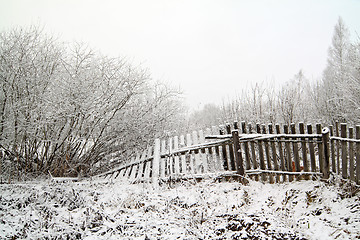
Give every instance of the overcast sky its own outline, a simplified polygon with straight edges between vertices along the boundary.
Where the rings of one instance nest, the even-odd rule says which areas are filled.
[[[153,78],[169,82],[183,89],[189,105],[196,109],[207,103],[220,103],[223,99],[234,95],[255,82],[266,82],[273,81],[276,85],[291,79],[301,68],[310,80],[319,79],[326,64],[327,50],[330,45],[334,26],[341,15],[353,38],[360,34],[360,0],[302,0],[295,1],[271,0],[254,1],[228,0],[0,0],[0,30],[6,30],[15,26],[28,26],[32,24],[45,26],[45,31],[59,37],[64,41],[79,41],[87,43],[93,48],[111,56],[125,56],[135,64],[141,64],[150,70]]]

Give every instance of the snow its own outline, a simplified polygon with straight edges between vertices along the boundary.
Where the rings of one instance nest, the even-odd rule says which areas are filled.
[[[328,183],[320,181],[304,181],[276,184],[265,184],[249,180],[249,184],[245,186],[236,182],[216,182],[212,179],[198,183],[187,181],[165,184],[157,188],[148,183],[131,184],[123,180],[113,180],[107,181],[99,179],[95,180],[84,180],[77,182],[56,182],[48,180],[18,184],[0,184],[0,239],[117,239],[283,239],[355,239],[360,237],[360,195],[357,187],[338,179],[333,179]]]

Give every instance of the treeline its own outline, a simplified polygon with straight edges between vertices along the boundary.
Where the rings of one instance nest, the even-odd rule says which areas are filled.
[[[251,122],[270,123],[283,123],[288,124],[299,121],[313,123],[318,122],[328,124],[332,124],[337,121],[342,122],[347,122],[353,124],[360,124],[360,41],[359,36],[355,42],[350,41],[350,34],[342,19],[340,18],[335,26],[332,41],[332,45],[329,47],[327,65],[320,80],[314,82],[309,80],[301,70],[291,79],[279,88],[276,88],[274,84],[268,83],[257,83],[231,100],[225,102],[221,105],[207,104],[203,109],[192,114],[189,121],[190,128],[197,129],[234,121],[234,119]]]
[[[175,120],[181,118],[184,111],[179,96],[179,91],[165,84],[153,81],[148,71],[139,66],[135,66],[122,58],[110,58],[80,43],[64,44],[45,34],[37,27],[14,29],[0,34],[0,144],[1,174],[12,177],[21,176],[25,173],[50,173],[55,176],[74,176],[92,174],[115,165],[134,154],[134,148],[144,147],[156,137],[161,137]]]

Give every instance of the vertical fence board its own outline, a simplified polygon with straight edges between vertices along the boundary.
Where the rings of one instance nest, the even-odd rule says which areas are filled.
[[[246,165],[246,170],[249,170],[251,168],[251,164],[249,148],[248,142],[244,142],[243,144],[245,153]],[[246,129],[246,125],[245,121],[242,121],[241,123],[242,133],[245,134],[247,133]]]
[[[319,163],[319,167],[320,173],[324,173],[323,168],[323,163],[324,159],[323,152],[324,152],[323,148],[323,144],[322,142],[318,142],[318,153]],[[316,124],[316,130],[317,134],[322,134],[322,131],[321,124],[317,123],[319,124]]]
[[[347,143],[346,141],[342,141],[341,143],[341,147],[342,169],[342,176],[345,180],[348,176],[348,170],[347,153]],[[341,138],[347,138],[347,124],[343,123],[342,122],[340,126],[341,128]]]
[[[234,171],[236,170],[235,161],[234,155],[233,144],[229,144],[231,145],[228,145],[228,151],[230,163],[231,169],[229,169]],[[226,130],[227,134],[231,134],[231,126],[230,124],[226,124]]]
[[[180,171],[180,165],[179,156],[177,153],[174,157],[174,173],[177,175],[179,175]],[[174,149],[175,151],[179,149],[179,138],[180,137],[176,136],[174,138]]]
[[[349,168],[350,180],[354,181],[355,180],[355,176],[354,159],[354,153],[353,142],[349,141],[348,145],[349,145],[349,163]],[[354,138],[354,131],[353,127],[349,127],[349,138],[352,139]]]
[[[156,188],[159,182],[160,170],[160,165],[161,155],[160,157],[161,151],[161,144],[160,139],[157,139],[155,140],[153,157],[152,161],[149,161],[147,162],[150,163],[152,162],[151,171],[152,183]],[[153,153],[152,152],[151,147],[149,150],[149,154]]]
[[[137,165],[132,165],[132,168],[131,173],[129,178],[130,182],[133,182],[135,179],[138,169],[138,165],[136,164]],[[134,161],[139,161],[140,157],[140,155],[138,152],[137,155]]]
[[[223,162],[223,167],[225,171],[230,170],[231,170],[229,165],[228,162],[226,147],[226,144],[222,144],[221,149],[222,158]],[[225,134],[224,130],[222,126],[221,125],[219,131],[220,135],[224,135]]]
[[[141,181],[143,178],[144,170],[144,166],[145,166],[144,162],[141,162],[139,165],[138,173],[136,179],[137,181]],[[147,154],[147,150],[146,150],[142,153],[141,158],[141,160],[144,161],[144,158],[145,160]]]
[[[280,165],[281,171],[286,171],[284,154],[283,145],[281,141],[282,138],[280,136],[278,139],[277,137],[278,143],[278,149],[280,161]],[[280,126],[281,125],[277,124],[275,125],[276,131],[277,134],[281,134]],[[283,175],[283,179],[281,180],[286,181],[286,175]]]
[[[337,139],[335,142],[337,151],[336,149],[337,165],[337,173],[340,174],[340,165],[341,167],[340,160],[340,143]],[[339,131],[339,123],[338,120],[335,124],[335,136],[338,137],[340,136]]]
[[[200,157],[202,165],[203,171],[204,173],[208,172],[208,162],[207,158],[208,154],[208,150],[206,150],[205,148],[201,150]],[[205,143],[205,139],[204,134],[202,130],[200,130],[199,133],[199,142],[200,144]]]
[[[307,151],[306,141],[304,138],[301,143],[302,152],[303,164],[303,168],[304,172],[309,172],[309,166],[308,162]],[[305,132],[304,123],[300,122],[302,123],[299,123],[299,130],[300,134],[305,134]],[[304,178],[306,180],[310,180],[309,175],[305,175]]]
[[[250,141],[251,154],[252,158],[253,167],[254,169],[258,169],[258,167],[256,155],[255,141],[251,140],[253,141]],[[248,127],[249,133],[250,134],[254,133],[252,131],[252,127],[251,123],[248,123]],[[259,180],[259,176],[257,175],[255,175],[255,180],[257,181]]]
[[[359,184],[360,184],[360,142],[357,142],[356,145],[356,183]],[[360,140],[360,125],[357,125],[356,128],[356,139]]]
[[[164,178],[166,175],[166,157],[162,157],[161,159],[160,157],[160,178]],[[166,154],[166,142],[167,141],[163,140],[161,142],[161,152],[162,154]]]
[[[237,174],[244,176],[244,171],[242,155],[240,147],[239,139],[238,130],[233,130],[235,131],[232,131],[233,144],[234,150],[235,155],[236,167]]]
[[[293,144],[292,143],[293,147],[294,160],[295,170],[296,172],[300,172],[301,170],[300,163],[299,152],[297,140],[299,139],[295,138]],[[291,127],[291,132],[292,134],[296,134],[296,130],[295,123],[292,123],[290,127]],[[297,178],[298,180],[302,178],[303,177],[299,176]]]
[[[285,141],[286,158],[286,165],[287,171],[291,172],[293,171],[292,164],[291,149],[290,145],[289,138],[285,138],[286,142]],[[284,125],[284,133],[287,134],[289,133],[289,127],[288,125]],[[291,175],[288,176],[289,182],[293,181],[293,176]]]
[[[313,138],[309,138],[309,145],[310,161],[311,171],[314,172],[318,171],[316,169],[316,163],[315,152],[314,143],[311,141],[315,140]],[[307,133],[309,134],[313,134],[312,127],[311,123],[310,125],[309,123],[307,126]]]
[[[333,173],[336,173],[336,156],[335,151],[336,149],[335,142],[332,138],[330,141],[330,149],[332,170]],[[334,132],[333,132],[334,130],[332,125],[330,125],[329,128],[330,133],[330,137],[334,136]]]
[[[322,131],[322,138],[324,153],[323,171],[323,178],[328,180],[330,171],[329,165],[330,161],[330,156],[329,139],[329,130],[328,128],[324,128]]]
[[[279,170],[279,167],[277,159],[277,155],[276,148],[275,139],[273,139],[270,143],[271,146],[272,158],[274,165],[274,170],[277,171]],[[274,134],[273,126],[270,122],[270,124],[268,124],[269,134]],[[280,175],[276,174],[276,182],[280,182]]]
[[[194,167],[195,171],[197,174],[201,173],[202,164],[201,163],[200,151],[194,151],[195,155],[194,153],[194,159],[195,159],[194,163]],[[199,144],[198,136],[198,132],[197,131],[193,131],[192,137],[193,141],[193,143],[194,145]]]
[[[173,150],[173,138],[169,137],[168,140],[168,148],[167,152],[169,155],[166,159],[166,176],[171,176],[169,175],[173,174],[173,156],[171,154]]]
[[[190,152],[186,155],[187,159],[186,158],[188,172],[192,174],[195,174],[194,162],[194,158],[193,154],[194,155],[193,151]],[[187,134],[186,137],[186,144],[187,146],[191,146],[192,144],[192,139],[190,134]]]
[[[187,173],[186,162],[186,156],[185,154],[181,154],[180,156],[181,162],[181,167],[180,172],[181,174],[185,174]],[[185,147],[185,139],[184,135],[181,135],[180,138],[180,147]]]
[[[264,154],[263,150],[262,141],[260,140],[257,141],[258,146],[258,150],[260,163],[260,168],[261,170],[265,170]],[[260,124],[256,124],[257,133],[261,134],[261,128]],[[265,174],[261,174],[261,177],[262,181],[266,181],[266,179],[267,179]]]
[[[264,144],[265,151],[267,163],[267,168],[268,170],[272,170],[271,158],[270,153],[269,143],[267,139],[266,141],[265,139]],[[274,179],[272,174],[269,174],[269,180],[271,184],[274,183]],[[261,124],[262,129],[262,133],[265,134],[266,134],[266,127],[264,123],[262,126]]]
[[[144,178],[145,181],[149,181],[151,180],[150,178],[152,174],[152,162],[155,162],[153,161],[155,160],[151,161],[147,161],[145,165]],[[151,156],[152,154],[152,148],[151,146],[148,150],[148,156]],[[160,163],[158,161],[160,161],[160,159],[156,160],[157,162],[158,163],[154,166],[156,171],[156,167],[158,169],[160,168],[158,167]],[[158,149],[160,147],[157,145],[161,145],[156,141],[158,140],[155,140],[155,145]],[[159,150],[155,152],[159,152],[155,154],[161,153],[160,152],[160,150]],[[153,181],[155,180],[154,178]]]
[[[214,160],[216,165],[215,165],[218,171],[220,171],[224,170],[224,160],[222,158],[222,154],[220,154],[220,146],[216,146],[218,147],[215,147]],[[219,131],[218,127],[212,126],[212,130],[211,128],[212,134],[214,134],[215,135],[219,133]],[[222,153],[222,150],[221,151]]]

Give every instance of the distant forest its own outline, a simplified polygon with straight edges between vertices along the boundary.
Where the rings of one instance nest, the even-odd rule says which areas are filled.
[[[83,44],[77,43],[64,43],[47,34],[39,27],[18,28],[0,33],[0,138],[1,178],[30,178],[38,175],[50,173],[55,176],[69,176],[90,175],[111,168],[133,156],[136,152],[152,144],[154,139],[201,129],[236,120],[265,123],[286,123],[299,122],[331,124],[337,121],[360,125],[360,41],[359,36],[355,42],[350,41],[350,34],[343,21],[340,17],[334,28],[332,44],[329,48],[327,65],[320,80],[314,83],[309,81],[301,70],[291,79],[278,89],[268,83],[256,83],[237,97],[220,105],[208,104],[201,110],[188,114],[181,91],[164,83],[154,81],[146,69],[129,63],[126,58],[109,58]]]

